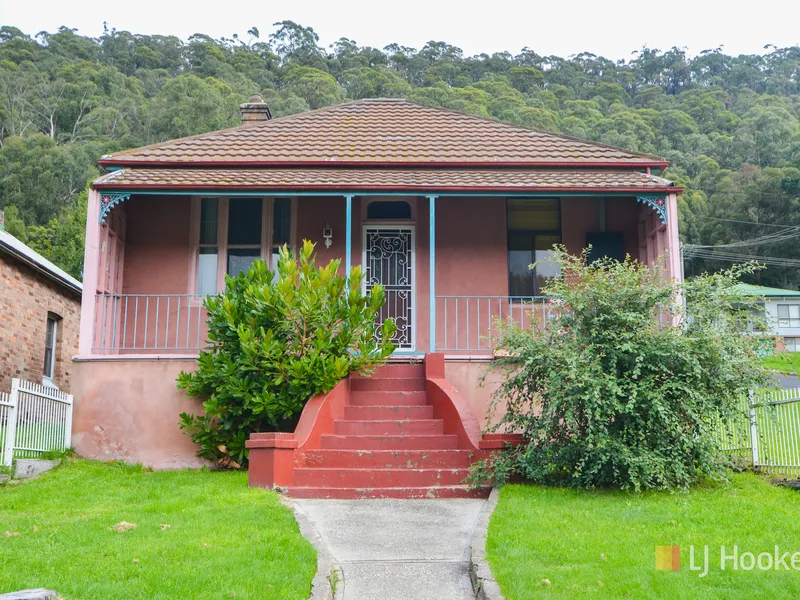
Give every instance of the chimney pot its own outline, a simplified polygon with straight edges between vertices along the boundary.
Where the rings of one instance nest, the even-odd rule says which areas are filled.
[[[254,125],[271,119],[271,113],[268,105],[259,94],[252,94],[248,103],[240,104],[240,112],[243,126],[249,126]]]

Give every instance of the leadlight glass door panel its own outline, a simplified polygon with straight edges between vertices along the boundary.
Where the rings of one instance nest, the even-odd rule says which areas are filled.
[[[376,328],[387,318],[393,318],[397,326],[397,332],[391,341],[401,350],[414,350],[413,318],[414,308],[414,229],[410,227],[382,227],[364,227],[364,240],[363,263],[365,271],[365,286],[368,293],[375,284],[382,284],[386,292],[386,302],[382,308]]]

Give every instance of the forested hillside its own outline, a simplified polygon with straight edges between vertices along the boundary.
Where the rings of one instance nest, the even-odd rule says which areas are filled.
[[[731,56],[716,48],[691,58],[678,48],[662,51],[646,48],[633,53],[631,60],[614,62],[587,52],[567,58],[537,55],[535,43],[519,52],[465,57],[460,49],[434,40],[418,50],[394,43],[379,50],[343,38],[325,50],[313,30],[288,21],[276,24],[268,36],[253,28],[243,36],[217,40],[198,33],[189,39],[108,30],[98,39],[83,37],[66,28],[31,36],[11,26],[0,27],[0,208],[5,209],[7,230],[80,277],[86,182],[99,173],[94,160],[105,153],[238,124],[238,105],[258,91],[271,106],[274,117],[367,97],[403,97],[538,129],[564,133],[666,157],[672,164],[666,175],[687,188],[680,205],[683,242],[717,246],[767,235],[762,244],[735,246],[726,253],[800,259],[800,111],[800,47],[766,47],[763,56]],[[800,268],[772,265],[759,276],[762,284],[797,288],[800,284]],[[687,273],[724,267],[726,263],[696,255],[687,264]]]

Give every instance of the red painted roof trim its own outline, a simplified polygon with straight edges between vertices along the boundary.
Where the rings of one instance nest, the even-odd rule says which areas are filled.
[[[383,168],[417,168],[421,167],[442,168],[529,168],[534,167],[599,168],[637,168],[658,167],[664,169],[670,165],[665,161],[543,161],[533,162],[418,162],[406,161],[402,162],[384,161],[290,161],[168,161],[108,159],[100,159],[97,163],[101,166],[118,166],[134,168],[149,167],[172,168],[176,167],[191,168],[211,168],[222,167],[227,168],[250,167],[268,168],[272,167],[291,168],[323,167],[328,168],[378,167]]]
[[[267,187],[271,190],[317,191],[355,191],[365,193],[373,191],[412,192],[425,193],[446,192],[448,193],[457,192],[526,193],[542,192],[641,193],[682,193],[683,187],[584,187],[540,186],[532,187],[510,186],[493,187],[483,186],[420,186],[406,185],[402,186],[376,185],[367,186],[353,185],[287,185],[275,184]],[[131,190],[141,189],[184,190],[223,190],[242,191],[262,189],[266,186],[248,186],[217,184],[203,186],[183,184],[166,185],[156,184],[124,185],[111,182],[91,185],[96,190],[110,189]]]

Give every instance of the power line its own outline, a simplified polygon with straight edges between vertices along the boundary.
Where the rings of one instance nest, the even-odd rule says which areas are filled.
[[[765,226],[778,227],[790,227],[792,226],[768,223],[749,221],[731,219],[719,218],[715,217],[705,216],[704,218],[712,220],[728,222],[744,224],[761,225]]]
[[[783,230],[754,238],[726,244],[710,245],[692,245],[689,247],[700,248],[732,248],[743,247],[766,244],[782,242],[796,237],[800,237],[800,226],[794,226],[790,227],[785,227]]]
[[[684,254],[685,259],[700,258],[724,262],[741,262],[756,261],[760,263],[773,266],[794,267],[800,267],[800,259],[754,255],[747,254],[728,251],[718,251],[699,248],[686,247],[686,251]]]

